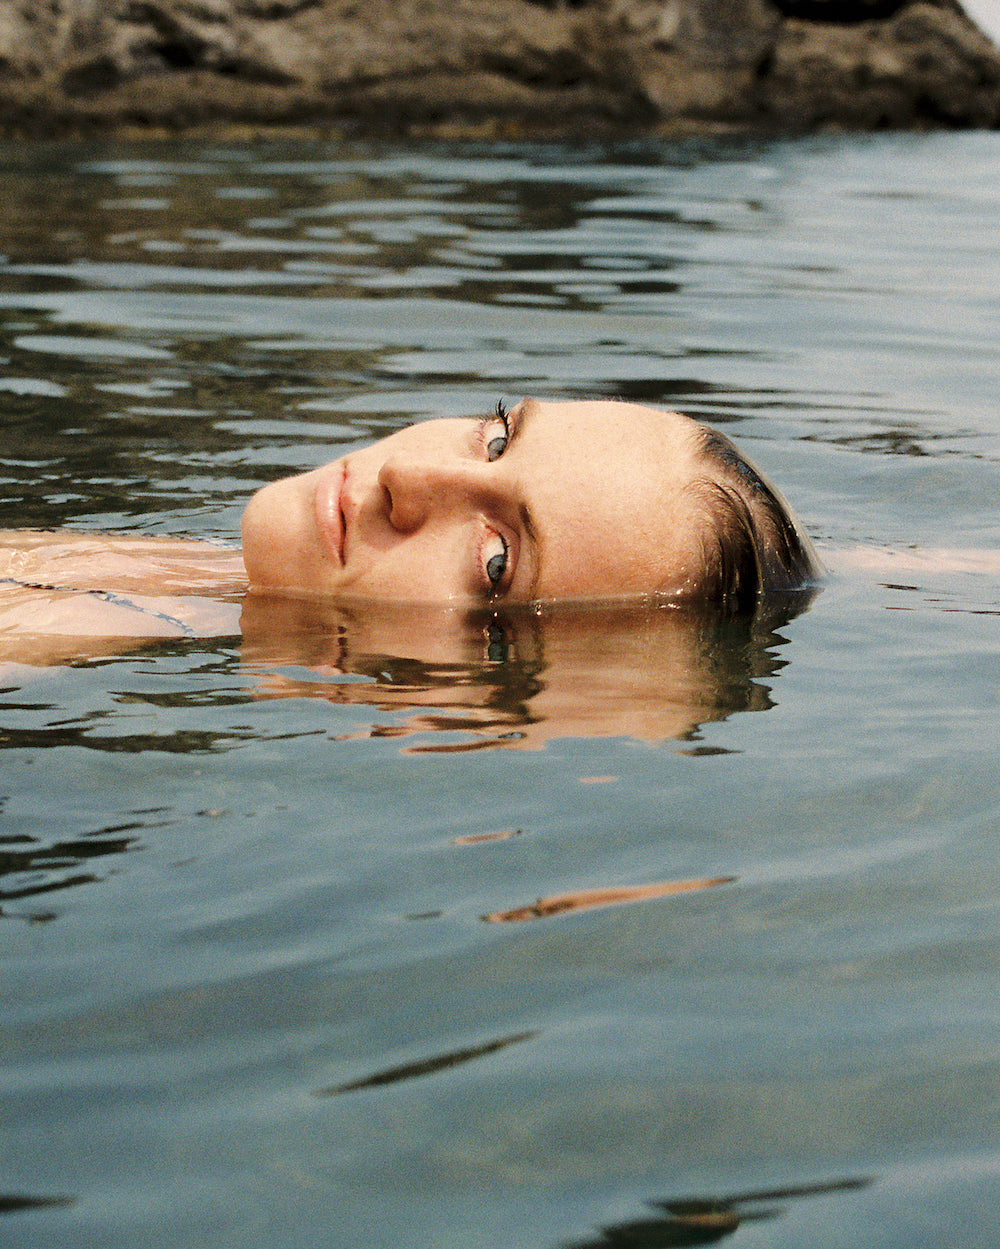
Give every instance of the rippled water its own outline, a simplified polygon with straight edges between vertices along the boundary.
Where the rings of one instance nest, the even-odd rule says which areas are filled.
[[[20,1246],[572,1246],[731,1243],[735,1246],[994,1246],[1000,1217],[997,640],[1000,575],[929,569],[897,578],[853,569],[859,546],[998,548],[996,370],[1000,136],[943,136],[610,147],[413,148],[226,142],[5,148],[0,203],[0,524],[232,537],[251,489],[427,414],[466,414],[518,396],[627,396],[711,419],[738,439],[793,499],[833,570],[808,612],[747,631],[640,612],[516,620],[503,631],[290,609],[245,615],[240,637],[174,643],[51,669],[5,671],[0,702],[0,939],[3,951],[2,1226]]]

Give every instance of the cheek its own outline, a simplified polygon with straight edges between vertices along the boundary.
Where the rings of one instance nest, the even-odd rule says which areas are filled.
[[[474,594],[469,569],[474,569],[475,546],[468,527],[458,526],[453,528],[422,529],[419,533],[407,536],[384,548],[357,553],[358,565],[347,587],[350,593],[363,597],[405,602],[443,603],[455,599],[468,600]]]

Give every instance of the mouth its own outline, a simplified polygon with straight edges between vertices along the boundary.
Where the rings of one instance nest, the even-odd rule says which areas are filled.
[[[342,500],[346,478],[346,465],[341,461],[331,466],[331,471],[320,479],[315,493],[315,512],[317,525],[327,551],[337,565],[343,568],[345,561],[345,553],[347,532]]]

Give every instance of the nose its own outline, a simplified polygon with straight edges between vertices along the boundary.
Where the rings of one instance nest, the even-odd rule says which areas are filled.
[[[458,512],[479,505],[488,491],[483,480],[482,466],[460,460],[444,464],[424,461],[411,457],[393,456],[383,463],[378,474],[378,482],[382,491],[387,515],[392,527],[402,533],[413,532],[435,516]]]

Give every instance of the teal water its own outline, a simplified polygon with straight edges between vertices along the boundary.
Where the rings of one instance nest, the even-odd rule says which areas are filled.
[[[722,426],[782,485],[832,568],[827,586],[805,613],[750,632],[620,614],[512,621],[500,637],[447,621],[431,646],[404,623],[335,613],[244,619],[241,637],[173,643],[32,673],[8,669],[0,683],[1,1226],[19,1246],[378,1246],[553,1249],[619,1245],[993,1247],[1000,1213],[997,647],[1000,576],[939,570],[893,577],[851,570],[856,548],[999,547],[996,376],[1000,137],[946,135],[599,147],[371,147],[269,142],[18,146],[0,152],[0,524],[233,537],[250,491],[418,417],[483,411],[501,396],[624,397],[679,409]],[[540,898],[708,879],[719,884],[593,909],[537,907]]]

